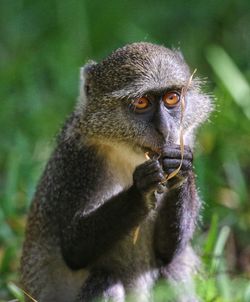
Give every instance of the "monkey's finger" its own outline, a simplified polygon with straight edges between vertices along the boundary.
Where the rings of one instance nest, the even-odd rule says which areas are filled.
[[[184,170],[190,170],[188,169],[192,168],[192,162],[189,160],[184,159],[182,162],[181,159],[171,159],[167,158],[162,161],[163,168],[165,171],[171,169],[177,169],[180,165],[181,163],[181,169]]]
[[[142,180],[143,182],[143,186],[145,189],[149,189],[150,190],[155,189],[153,190],[157,189],[157,187],[158,183],[159,183],[164,179],[164,175],[162,173],[158,172],[157,172],[155,173],[154,173],[146,177]]]
[[[157,164],[158,162],[158,160],[154,159],[150,159],[148,160],[142,164],[145,168],[147,167],[148,168],[153,165]]]
[[[166,158],[180,159],[182,158],[182,154],[180,149],[176,149],[168,148],[169,149],[164,149],[162,153],[162,157],[163,159]],[[187,159],[192,161],[193,159],[193,155],[191,151],[188,151],[184,149],[183,158]]]
[[[181,151],[180,146],[178,149],[169,147],[170,148],[164,148],[162,152],[162,157],[166,156],[167,157],[177,158],[181,156]],[[188,149],[184,149],[184,156],[188,158],[192,158],[192,151]]]
[[[140,190],[147,191],[152,188],[155,184],[155,183],[160,182],[163,178],[164,180],[164,172],[162,168],[159,163],[160,162],[154,161],[149,164],[145,165],[143,164],[137,167],[133,175],[133,180],[136,185]]]
[[[166,186],[161,183],[158,183],[157,186],[156,192],[159,194],[161,194],[165,192],[166,190]]]
[[[147,166],[147,168],[144,173],[145,176],[153,173],[158,172],[163,173],[163,171],[162,167],[158,161],[157,162],[150,164],[152,165]]]
[[[159,165],[158,161],[154,160],[149,160],[140,165],[136,167],[134,174],[134,176],[138,177],[139,178],[140,178],[148,174],[147,171],[152,169],[150,168],[153,167],[157,165]]]
[[[162,160],[162,165],[164,170],[168,169],[168,170],[172,168],[173,169],[175,169],[179,167],[181,163],[181,159],[174,159],[166,158]]]
[[[192,166],[192,162],[193,161],[184,159],[182,162],[181,170],[183,171],[187,171],[191,169],[192,169],[193,165]]]
[[[159,162],[160,161],[155,160],[151,160],[138,167],[139,173],[141,173],[141,176],[145,176],[153,173],[159,171],[163,173],[162,167],[161,166]]]
[[[168,175],[175,171],[177,169],[169,169],[166,171],[167,175]]]
[[[168,150],[168,148],[180,150],[181,146],[178,144],[176,144],[172,143],[174,144],[169,145],[171,144],[166,144],[162,149],[163,151],[166,147]],[[187,152],[192,152],[191,148],[189,146],[185,145],[184,146],[184,150],[189,151]]]

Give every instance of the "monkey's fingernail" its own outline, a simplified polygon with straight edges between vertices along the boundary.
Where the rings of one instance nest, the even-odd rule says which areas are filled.
[[[158,194],[160,194],[164,193],[166,188],[165,187],[163,184],[159,183],[157,186],[157,190],[156,190]]]

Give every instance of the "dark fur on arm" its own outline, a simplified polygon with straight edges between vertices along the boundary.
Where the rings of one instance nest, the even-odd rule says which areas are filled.
[[[53,183],[52,190],[48,187],[45,193],[46,199],[53,200],[59,212],[58,218],[59,218],[61,249],[65,260],[72,269],[77,269],[89,266],[105,253],[113,247],[116,242],[124,237],[144,219],[147,215],[149,210],[142,196],[137,188],[133,186],[113,197],[111,192],[111,199],[103,200],[103,196],[112,188],[112,181],[106,170],[106,163],[99,155],[94,147],[81,147],[78,141],[67,141],[61,140],[45,173],[45,177],[50,177]]]
[[[195,178],[193,172],[189,170],[187,178],[183,184],[178,188],[170,190],[164,197],[160,205],[156,223],[154,240],[155,242],[155,250],[157,258],[164,264],[170,263],[174,256],[183,250],[192,236],[195,226],[199,209],[199,205],[200,203],[197,194],[195,184]],[[170,180],[169,186],[173,185]]]
[[[106,252],[112,248],[115,243],[126,235],[136,226],[140,223],[142,219],[146,216],[147,212],[146,206],[143,206],[143,202],[141,197],[133,186],[128,190],[123,192],[107,201],[101,206],[94,211],[86,215],[85,215],[79,210],[74,217],[70,224],[62,232],[62,240],[63,254],[68,264],[72,269],[76,269],[90,265]]]

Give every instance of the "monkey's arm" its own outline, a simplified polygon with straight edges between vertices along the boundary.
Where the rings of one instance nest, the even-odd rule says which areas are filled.
[[[154,238],[155,242],[155,249],[158,260],[159,259],[164,263],[169,263],[173,257],[175,255],[183,250],[192,236],[196,224],[200,203],[196,189],[195,178],[192,168],[192,154],[190,150],[186,149],[184,154],[184,158],[181,171],[178,173],[183,179],[183,183],[177,176],[168,182],[169,190],[164,196],[160,203],[158,211],[158,216],[156,221],[155,234]],[[181,160],[180,148],[174,147],[172,150],[168,149],[163,152],[163,169],[169,173],[178,167]]]
[[[66,228],[62,232],[62,249],[64,257],[68,264],[72,269],[76,269],[89,266],[111,248],[117,241],[121,239],[140,223],[147,214],[148,210],[139,193],[133,186],[131,188],[104,202],[104,204],[86,215],[81,209],[75,214],[72,220]]]
[[[151,207],[150,203],[146,200],[144,191],[151,190],[155,190],[158,182],[162,179],[162,175],[159,171],[159,163],[156,161],[148,161],[138,167],[135,172],[133,185],[128,189],[105,200],[103,198],[112,187],[106,174],[105,169],[105,162],[100,162],[100,160],[93,150],[77,150],[69,144],[69,152],[64,148],[63,154],[63,158],[60,158],[60,166],[61,176],[59,209],[61,241],[61,249],[65,260],[72,269],[77,269],[90,266],[100,257],[114,246],[116,242],[131,232],[136,226],[140,224],[150,211]],[[90,205],[92,209],[89,211],[86,210],[86,204]]]

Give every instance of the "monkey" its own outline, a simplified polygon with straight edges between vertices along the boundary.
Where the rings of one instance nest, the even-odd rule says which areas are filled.
[[[192,277],[199,269],[199,260],[190,243],[199,218],[201,202],[197,192],[193,167],[193,153],[197,128],[207,120],[213,108],[212,98],[202,91],[202,81],[195,77],[187,88],[182,123],[183,128],[184,150],[183,155],[180,146],[181,94],[183,87],[187,86],[191,72],[180,51],[146,42],[139,42],[126,45],[114,51],[100,62],[90,61],[81,69],[78,101],[73,111],[66,121],[57,138],[57,144],[46,166],[36,191],[29,211],[21,259],[21,284],[26,292],[40,302],[53,302],[113,301],[121,302],[132,296],[135,301],[154,301],[152,290],[159,280],[169,283],[176,291],[176,301],[198,301],[193,288]],[[176,176],[164,182],[165,177],[181,165],[181,169]],[[139,230],[136,242],[133,240],[136,230]],[[150,156],[149,160],[145,158],[146,151]]]

